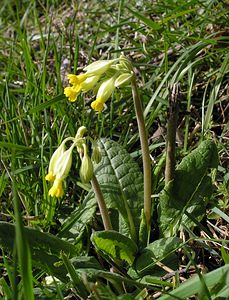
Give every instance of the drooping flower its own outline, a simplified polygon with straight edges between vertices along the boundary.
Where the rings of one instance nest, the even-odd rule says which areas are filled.
[[[104,106],[104,104],[108,99],[111,95],[115,88],[115,82],[116,76],[114,76],[106,80],[100,85],[97,95],[96,100],[91,103],[91,107],[96,111],[100,112],[103,110]]]
[[[95,156],[96,149],[98,146],[94,140],[89,136],[84,137],[87,130],[86,126],[81,126],[77,131],[75,137],[67,137],[56,150],[53,154],[49,166],[49,170],[48,175],[46,175],[45,179],[53,182],[53,184],[49,191],[49,195],[53,197],[61,197],[64,195],[63,182],[69,174],[72,163],[72,157],[74,148],[76,148],[81,160],[81,166],[79,172],[82,182],[87,183],[92,179],[93,175],[93,166],[92,161],[88,154],[88,150],[87,141],[90,141],[92,146],[92,153],[95,153],[91,156]],[[101,159],[101,155],[98,151],[100,151],[97,149],[97,155],[94,159],[94,161]],[[67,141],[71,141],[71,146],[65,151],[65,145]]]
[[[45,178],[48,181],[54,181],[56,176],[54,169],[57,161],[62,154],[64,153],[65,147],[65,141],[63,141],[59,147],[56,150],[53,154],[50,160],[48,171],[48,173]]]
[[[67,98],[72,102],[76,101],[77,97],[81,91],[83,92],[87,92],[96,86],[97,84],[100,85],[97,96],[96,100],[91,103],[91,107],[96,111],[101,112],[104,108],[104,104],[110,96],[116,87],[121,87],[129,83],[133,75],[133,68],[129,60],[122,54],[119,58],[108,60],[102,60],[96,61],[90,64],[83,69],[85,72],[78,75],[70,74],[68,75],[69,83],[73,86],[66,87],[64,91]],[[113,82],[115,78],[115,83]],[[102,84],[99,81],[101,80]]]
[[[51,181],[55,180],[54,181],[53,185],[49,191],[49,195],[58,197],[62,197],[64,193],[63,190],[63,180],[68,176],[72,163],[72,152],[74,147],[74,143],[68,150],[64,151],[61,154],[62,148],[65,146],[61,146],[56,150],[54,158],[52,162],[51,170],[47,176],[46,175],[45,179]],[[64,143],[60,144],[63,145]],[[50,163],[51,165],[51,160]]]

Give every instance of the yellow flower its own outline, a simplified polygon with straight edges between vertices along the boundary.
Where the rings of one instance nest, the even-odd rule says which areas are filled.
[[[99,99],[97,99],[91,103],[91,105],[92,109],[93,109],[98,112],[102,112],[104,108],[104,103]]]
[[[62,197],[64,193],[63,190],[62,183],[63,181],[67,176],[70,170],[72,163],[72,152],[74,147],[74,143],[68,150],[64,151],[64,146],[65,142],[70,138],[64,140],[54,153],[50,161],[49,170],[48,176],[47,174],[45,178],[45,179],[50,181],[54,181],[52,188],[49,191],[49,195],[58,197]]]
[[[47,181],[51,181],[51,182],[55,180],[55,176],[53,171],[52,170],[50,171],[49,172],[45,177],[45,178]]]
[[[64,93],[69,100],[71,102],[72,102],[76,101],[77,97],[79,93],[79,92],[72,87],[67,87],[64,89]]]
[[[62,179],[58,178],[56,179],[55,179],[54,183],[50,190],[49,191],[49,195],[53,197],[62,197],[64,194],[63,188]]]
[[[104,106],[104,104],[111,95],[115,88],[115,82],[116,76],[114,76],[104,81],[100,86],[98,91],[96,100],[91,103],[91,107],[95,110],[99,112],[100,112],[103,110]]]
[[[77,97],[80,92],[82,88],[82,84],[84,83],[88,76],[85,74],[73,75],[75,74],[68,74],[67,78],[68,76],[69,83],[73,86],[67,87],[64,89],[64,93],[69,100],[71,102],[72,102],[76,101]]]
[[[45,178],[48,181],[54,181],[54,180],[56,176],[54,169],[57,161],[62,154],[64,153],[65,147],[65,141],[67,140],[64,140],[61,144],[56,150],[53,154],[50,160],[49,166],[48,173]]]
[[[81,83],[82,83],[87,79],[87,75],[85,74],[73,75],[75,74],[68,74],[67,76],[70,84],[74,86],[75,88],[79,87]]]

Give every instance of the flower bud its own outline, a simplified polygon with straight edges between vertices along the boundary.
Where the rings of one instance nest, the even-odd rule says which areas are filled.
[[[131,72],[133,68],[132,69],[132,65],[130,61],[123,55],[120,56],[120,60],[119,62],[123,69],[125,69],[127,71]]]
[[[80,170],[79,174],[80,174],[81,181],[84,183],[87,183],[92,179],[94,170],[93,169],[93,165],[91,160],[87,153],[86,146],[84,143],[84,155],[82,159]]]
[[[101,150],[99,146],[95,143],[93,143],[92,154],[91,159],[97,164],[101,161],[102,157]]]
[[[76,139],[81,138],[83,138],[85,133],[87,132],[87,128],[84,126],[82,126],[78,128],[76,136]]]
[[[124,73],[120,75],[115,81],[115,87],[119,87],[125,85],[126,85],[130,82],[133,75],[130,73]]]

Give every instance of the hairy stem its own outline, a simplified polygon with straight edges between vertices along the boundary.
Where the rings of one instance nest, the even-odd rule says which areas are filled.
[[[151,198],[151,164],[149,148],[148,143],[148,136],[146,128],[144,119],[142,106],[140,98],[138,91],[135,77],[133,77],[132,82],[132,93],[133,97],[136,116],[137,120],[140,139],[142,154],[143,163],[144,183],[144,210],[147,226],[148,232],[148,234],[150,230],[151,218],[151,209],[152,205]]]
[[[96,198],[99,208],[104,226],[105,230],[113,230],[109,215],[107,207],[105,202],[104,199],[103,195],[96,177],[95,178],[95,174],[92,178],[91,182]]]

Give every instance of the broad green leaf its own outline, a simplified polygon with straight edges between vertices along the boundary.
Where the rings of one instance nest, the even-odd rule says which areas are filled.
[[[189,279],[174,290],[161,297],[160,296],[160,300],[186,299],[191,296],[201,292],[202,287],[202,283],[198,275],[193,276],[195,277]],[[226,265],[222,267],[207,274],[203,275],[202,276],[205,283],[208,289],[212,289],[214,290],[219,285],[220,285],[222,289],[226,293],[224,294],[228,296],[229,281],[229,265]],[[212,299],[217,299],[214,297],[212,297]]]
[[[71,256],[78,253],[78,248],[71,244],[58,238],[51,234],[42,232],[32,228],[24,227],[25,234],[31,249],[37,249],[46,251],[54,254],[59,255],[61,251],[70,254]],[[14,249],[13,248],[15,233],[15,226],[6,222],[0,222],[0,244],[10,250]]]
[[[125,236],[117,232],[113,231],[103,231],[99,232],[96,232],[92,234],[91,239],[93,243],[98,250],[103,252],[112,258],[114,261],[119,260],[123,260],[127,262],[130,266],[132,264],[135,258],[137,251],[138,250],[136,245],[132,240]]]
[[[164,271],[156,265],[156,262],[161,261],[166,265],[174,269],[177,264],[177,257],[173,252],[178,249],[182,242],[179,238],[175,237],[163,238],[155,241],[148,245],[140,254],[137,258],[135,262],[135,269],[137,273],[141,276],[148,275],[160,276],[164,274]]]
[[[194,150],[181,161],[176,170],[174,180],[168,183],[165,187],[160,196],[159,207],[159,212],[160,230],[162,236],[173,236],[178,230],[184,214],[186,210],[188,211],[194,209],[196,217],[198,217],[198,205],[206,205],[204,198],[210,196],[211,187],[208,178],[206,178],[209,168],[216,168],[218,164],[218,155],[215,143],[208,141],[204,141]],[[199,217],[203,212],[204,211],[199,211]]]
[[[202,181],[199,187],[198,188],[198,193],[194,193],[192,200],[189,205],[189,207],[185,210],[197,221],[201,221],[204,216],[206,213],[206,209],[208,202],[209,199],[213,191],[212,181],[210,177],[209,176],[205,176]],[[181,221],[181,225],[184,224],[189,228],[195,225],[195,223],[185,214],[183,214]]]
[[[60,230],[57,236],[65,239],[70,242],[76,243],[81,237],[83,233],[86,226],[90,223],[96,212],[97,205],[94,197],[94,193],[92,191],[88,193],[83,202],[80,206],[75,209],[63,223]]]
[[[24,227],[24,233],[28,242],[30,248],[33,264],[39,267],[43,268],[49,273],[59,278],[64,281],[66,280],[66,271],[64,267],[57,264],[60,260],[60,252],[63,251],[70,256],[77,255],[79,251],[77,247],[52,235],[48,233],[44,233],[32,228]],[[9,251],[12,252],[14,248],[15,232],[15,225],[4,222],[0,222],[0,246]]]
[[[113,208],[119,210],[119,216],[120,226],[119,231],[127,235],[131,234],[132,238],[134,238],[134,230],[136,235],[139,230],[141,211],[143,207],[143,176],[137,164],[128,153],[128,152],[117,143],[108,139],[100,139],[99,143],[102,153],[102,160],[99,164],[95,166],[95,174],[102,190],[108,208]],[[123,219],[125,223],[123,225]]]

